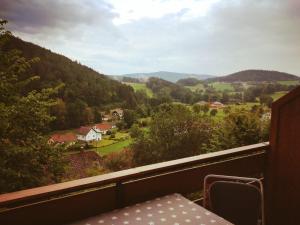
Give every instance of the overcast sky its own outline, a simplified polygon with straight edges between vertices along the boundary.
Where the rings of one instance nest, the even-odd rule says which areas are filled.
[[[300,0],[0,0],[0,17],[9,20],[9,29],[16,35],[27,41],[32,42],[52,50],[87,65],[100,72],[107,74],[120,74],[142,72],[167,71],[217,75],[224,75],[234,72],[247,69],[260,69],[277,70],[294,74],[300,75]]]

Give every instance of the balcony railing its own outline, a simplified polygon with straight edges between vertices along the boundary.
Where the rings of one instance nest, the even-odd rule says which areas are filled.
[[[121,171],[67,182],[0,195],[0,224],[15,225],[42,225],[62,224],[74,221],[135,203],[144,201],[168,194],[175,193],[188,194],[198,192],[197,199],[192,199],[201,204],[200,194],[203,187],[203,179],[208,174],[219,174],[241,176],[264,177],[265,167],[266,153],[269,148],[269,143],[261,143],[253,145],[190,157]]]

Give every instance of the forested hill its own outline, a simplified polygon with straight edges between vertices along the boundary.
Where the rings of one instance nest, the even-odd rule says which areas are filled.
[[[59,104],[52,110],[52,114],[58,118],[53,125],[53,129],[63,129],[71,127],[77,127],[84,124],[91,123],[99,119],[99,112],[110,106],[120,106],[131,107],[135,105],[135,95],[132,88],[119,82],[113,80],[104,75],[100,74],[92,69],[73,61],[66,57],[52,52],[46,49],[31,43],[27,42],[15,37],[11,37],[2,48],[5,51],[16,49],[20,50],[25,58],[31,59],[37,56],[40,60],[32,65],[28,75],[36,75],[41,76],[39,80],[33,82],[30,87],[31,90],[49,87],[54,87],[60,84],[65,84],[58,94]]]
[[[246,71],[242,71],[238,72],[225,76],[209,79],[209,81],[231,82],[244,82],[253,81],[258,82],[267,81],[271,82],[272,81],[276,81],[295,80],[299,80],[300,78],[300,77],[290,74],[282,72],[275,71],[259,70],[244,70]]]
[[[171,101],[173,100],[185,103],[191,103],[195,97],[193,93],[188,89],[182,86],[162,79],[156,77],[152,77],[150,78],[149,78],[146,84],[147,87],[151,89],[156,96],[164,101]]]

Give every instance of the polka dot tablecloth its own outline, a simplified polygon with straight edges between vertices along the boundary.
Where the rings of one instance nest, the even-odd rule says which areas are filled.
[[[231,225],[231,223],[216,215],[208,211],[204,208],[198,205],[178,194],[173,194],[152,200],[114,211],[73,223],[70,225],[104,225]]]

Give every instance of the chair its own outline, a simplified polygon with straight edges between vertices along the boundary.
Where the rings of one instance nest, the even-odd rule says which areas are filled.
[[[213,175],[207,175],[204,180],[204,207],[236,225],[265,225],[264,204],[264,200],[263,185],[261,180],[255,178],[237,177],[233,176]]]

